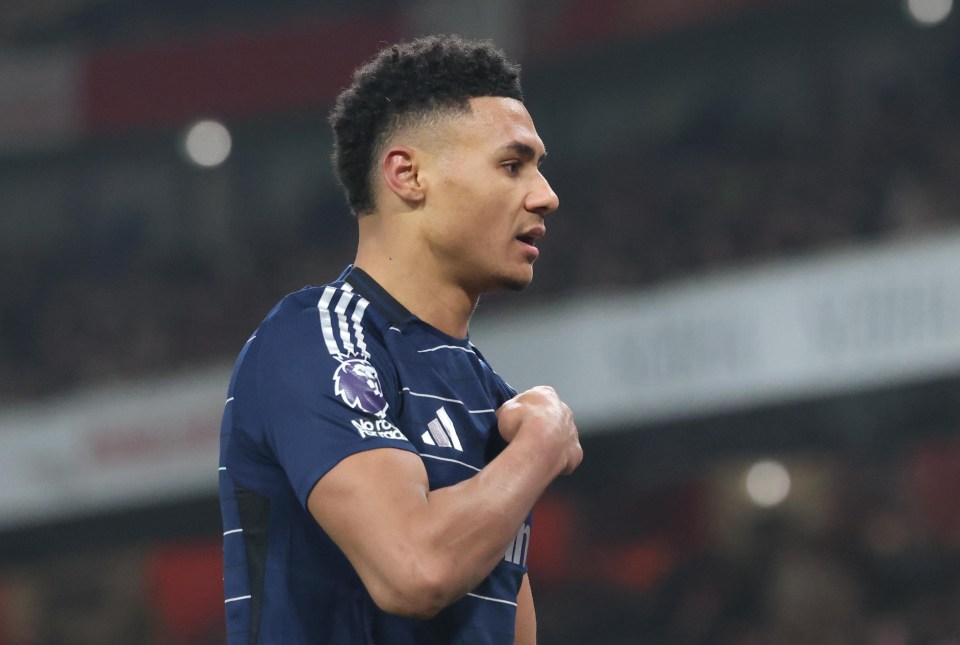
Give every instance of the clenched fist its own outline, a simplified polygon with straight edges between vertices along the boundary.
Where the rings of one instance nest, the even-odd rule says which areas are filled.
[[[501,436],[509,443],[522,434],[531,433],[538,435],[546,457],[555,456],[561,465],[561,474],[571,474],[582,461],[583,453],[572,411],[558,396],[555,390],[549,386],[537,386],[519,394],[506,402],[497,410],[498,425]]]

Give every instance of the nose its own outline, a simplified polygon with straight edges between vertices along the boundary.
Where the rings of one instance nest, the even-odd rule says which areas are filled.
[[[559,199],[544,176],[538,172],[538,183],[528,194],[525,203],[526,210],[536,213],[543,217],[557,210],[559,206]]]

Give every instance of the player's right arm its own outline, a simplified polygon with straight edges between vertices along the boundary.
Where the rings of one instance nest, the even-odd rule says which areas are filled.
[[[540,495],[556,476],[572,472],[582,460],[582,451],[571,411],[550,387],[537,387],[517,395],[497,410],[499,429],[509,446],[475,476],[456,485],[431,491],[423,461],[411,451],[388,449],[364,451],[345,458],[322,477],[308,496],[308,509],[348,558],[379,608],[392,614],[428,618],[476,587],[503,558],[504,551]]]

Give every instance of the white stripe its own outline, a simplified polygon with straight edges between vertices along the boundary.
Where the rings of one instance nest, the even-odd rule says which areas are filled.
[[[224,466],[220,466],[218,469],[218,471],[225,471],[228,469]]]
[[[322,296],[317,305],[320,316],[323,334],[326,346],[330,355],[339,358],[341,353],[334,337],[329,307],[331,301],[335,290],[331,287],[326,287]]]
[[[351,339],[349,328],[349,322],[345,315],[346,309],[353,297],[352,293],[344,292],[339,300],[335,309],[338,319],[338,326],[342,342],[347,355],[354,355],[354,346]]]
[[[360,297],[352,315],[353,324],[357,342],[357,346],[362,356],[369,359],[369,353],[367,353],[361,321],[366,308],[370,304],[365,298]]]
[[[238,529],[235,529],[224,532],[223,536],[231,535],[229,534],[242,533],[243,531],[242,527]]]
[[[442,349],[455,349],[474,354],[476,353],[472,349],[454,345],[442,345],[422,350],[418,350],[418,353],[423,353],[436,351]]]
[[[476,472],[480,472],[480,468],[478,468],[470,464],[457,460],[449,458],[442,457],[423,453],[425,454],[421,454],[421,458],[427,458],[436,460],[449,462],[458,464],[470,469]]]
[[[451,443],[441,426],[441,422],[436,419],[432,419],[427,425],[430,433],[436,444],[442,447],[451,447]]]
[[[397,332],[402,333],[402,330],[396,327],[392,326],[391,326],[387,329]]]
[[[247,344],[249,343],[256,338],[256,334],[254,334],[244,343]]]
[[[449,438],[455,449],[462,452],[463,449],[456,430],[448,414],[442,406],[436,412],[438,418],[449,436]]]
[[[244,595],[246,596],[242,596],[226,599],[224,602],[224,604],[242,600],[247,600],[252,598],[252,596],[250,595]]]
[[[457,403],[466,407],[464,403],[460,400],[443,397],[436,395],[421,393],[412,391],[407,387],[403,387],[400,392],[406,392],[411,395],[414,396],[426,398],[430,398],[453,403]],[[482,409],[472,410],[468,409],[467,412],[471,414],[496,413],[494,409]]]
[[[353,291],[353,287],[349,283],[345,282],[341,288],[345,291],[351,292]]]
[[[512,601],[490,597],[480,595],[473,593],[468,593],[467,596],[473,597],[479,599],[487,601],[505,604],[510,605],[516,607],[517,603]]]
[[[405,391],[414,396],[427,398],[431,398],[435,399],[454,403],[458,403],[464,405],[462,401],[455,399],[447,398],[434,395],[415,392],[411,391],[409,388],[405,387],[400,391]]]
[[[224,405],[228,404],[229,403],[234,400],[234,397],[230,397],[228,398],[227,398]]]

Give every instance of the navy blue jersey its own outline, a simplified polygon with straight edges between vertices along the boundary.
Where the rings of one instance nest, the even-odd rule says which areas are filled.
[[[348,268],[337,281],[324,287],[308,287],[281,300],[242,349],[231,380],[221,431],[220,493],[224,535],[225,597],[229,645],[335,645],[361,643],[420,645],[460,643],[513,644],[518,590],[523,576],[530,533],[529,517],[493,572],[472,592],[427,621],[392,616],[378,609],[347,559],[306,509],[307,498],[317,481],[341,460],[360,451],[384,447],[412,451],[422,458],[432,489],[453,485],[476,474],[506,446],[498,431],[495,410],[515,393],[490,367],[470,341],[450,337],[413,316],[360,269]]]

